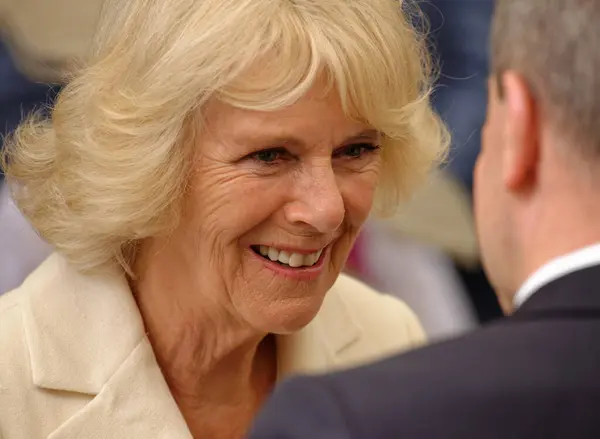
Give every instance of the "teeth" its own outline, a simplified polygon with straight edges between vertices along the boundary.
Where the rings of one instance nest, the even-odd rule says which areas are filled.
[[[289,264],[290,259],[290,255],[286,252],[285,251],[281,251],[280,250],[278,259],[279,261],[280,262],[284,264]]]
[[[322,249],[314,253],[310,254],[289,253],[289,252],[277,250],[276,248],[265,246],[260,246],[258,250],[261,255],[268,258],[272,261],[278,261],[283,264],[288,265],[291,267],[296,268],[304,266],[314,266],[319,259],[322,253]]]
[[[293,253],[289,259],[288,265],[289,263],[290,267],[292,267],[296,268],[302,266],[305,259],[306,259],[307,265],[312,265],[311,260],[312,262],[312,258],[311,255],[304,256],[296,253]],[[280,262],[281,260],[281,252],[280,254]]]
[[[277,261],[279,256],[279,251],[274,248],[270,247],[268,251],[268,256],[271,261]]]

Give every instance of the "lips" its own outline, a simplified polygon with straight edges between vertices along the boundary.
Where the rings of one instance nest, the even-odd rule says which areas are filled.
[[[304,254],[282,250],[273,247],[265,246],[253,246],[252,248],[254,252],[260,255],[264,258],[292,268],[311,267],[317,263],[323,251],[323,248],[317,251],[309,254]]]

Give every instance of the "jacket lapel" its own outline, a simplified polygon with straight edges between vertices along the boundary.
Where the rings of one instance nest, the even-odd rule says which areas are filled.
[[[144,338],[91,402],[54,432],[48,439],[111,439],[116,438],[193,439],[180,412],[172,397],[154,357],[149,341]]]
[[[165,382],[145,333],[141,317],[125,278],[118,269],[100,276],[87,276],[79,274],[61,256],[53,255],[26,282],[25,289],[30,292],[24,314],[24,325],[30,353],[33,381],[38,387],[59,392],[68,397],[68,393],[89,395],[90,401],[50,435],[50,439],[113,438],[127,437],[183,439],[191,436]]]
[[[52,255],[23,285],[29,293],[24,313],[24,325],[29,348],[34,383],[42,388],[96,395],[104,385],[144,336],[143,323],[124,277],[111,273],[102,276],[88,277],[79,274],[60,256]]]

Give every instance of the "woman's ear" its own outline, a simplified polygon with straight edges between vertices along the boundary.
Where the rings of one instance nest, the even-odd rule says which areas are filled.
[[[537,103],[527,83],[522,76],[513,71],[505,71],[499,79],[503,91],[504,121],[504,132],[502,173],[505,186],[513,192],[522,190],[536,178],[539,159],[539,149],[540,133],[538,124],[539,116]]]

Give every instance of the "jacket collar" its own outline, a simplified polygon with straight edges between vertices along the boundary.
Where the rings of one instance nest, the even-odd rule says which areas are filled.
[[[600,281],[600,265],[595,265],[569,273],[554,280],[538,289],[515,313],[514,317],[525,317],[533,315],[575,315],[594,314],[600,316],[600,292],[598,288]]]
[[[86,276],[77,272],[60,256],[52,255],[23,284],[25,294],[24,321],[25,333],[29,348],[33,381],[39,388],[90,395],[90,401],[48,437],[54,439],[64,439],[112,437],[144,437],[182,439],[191,439],[191,435],[167,387],[144,332],[142,320],[125,278],[117,269],[99,276]]]
[[[336,369],[347,364],[348,359],[346,355],[351,353],[350,348],[359,342],[363,334],[363,330],[344,299],[343,290],[337,281],[327,294],[320,310],[316,317],[304,329],[292,334],[278,337],[277,341],[278,351],[278,379],[281,380],[290,375],[319,373]]]
[[[125,278],[115,270],[100,276],[86,276],[78,273],[60,256],[52,255],[26,281],[23,286],[27,294],[24,312],[24,325],[30,352],[33,381],[39,387],[94,395],[99,393],[106,383],[144,337],[143,323]]]
[[[124,275],[117,268],[102,275],[91,276],[80,274],[63,258],[56,254],[49,257],[22,286],[27,296],[24,312],[24,327],[29,348],[34,385],[41,388],[89,395],[91,401],[50,436],[54,439],[72,439],[84,437],[167,437],[171,439],[190,438],[188,430],[163,377],[145,333],[141,316]],[[345,351],[360,340],[362,331],[345,302],[340,288],[334,286],[327,295],[319,314],[301,332],[277,337],[279,373],[280,380],[291,374],[321,372],[343,364]]]

